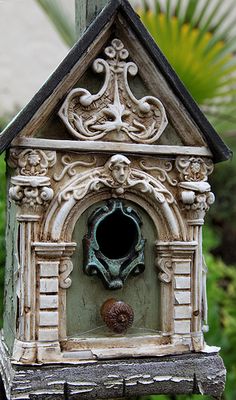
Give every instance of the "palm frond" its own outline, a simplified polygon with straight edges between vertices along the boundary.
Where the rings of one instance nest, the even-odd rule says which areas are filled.
[[[169,61],[196,101],[206,110],[211,120],[218,124],[219,119],[215,116],[218,110],[220,116],[224,115],[224,121],[229,115],[227,108],[236,110],[236,58],[234,54],[236,47],[236,34],[234,28],[235,23],[231,18],[233,2],[231,1],[227,8],[221,0],[207,0],[200,2],[193,0],[187,0],[184,7],[182,0],[171,0],[164,2],[154,0],[154,7],[150,7],[145,0],[145,7],[139,11],[142,20]],[[226,126],[226,121],[221,125]]]
[[[187,5],[186,8],[184,19],[185,23],[189,23],[191,27],[191,28],[196,25],[195,19],[194,16],[196,15],[196,11],[199,3],[194,0],[189,0]]]

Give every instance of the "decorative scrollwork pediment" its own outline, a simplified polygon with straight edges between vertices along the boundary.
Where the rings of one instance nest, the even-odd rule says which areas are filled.
[[[99,58],[94,61],[93,66],[94,72],[98,74],[105,73],[105,79],[102,87],[97,94],[91,94],[87,89],[81,88],[77,88],[72,90],[67,97],[60,110],[59,114],[66,126],[76,139],[83,140],[97,140],[102,139],[116,141],[129,141],[139,143],[153,143],[160,137],[167,124],[167,120],[164,108],[161,102],[156,97],[148,96],[138,99],[134,96],[129,86],[128,79],[128,75],[133,76],[137,75],[138,71],[137,65],[133,62],[128,62],[129,53],[122,42],[118,39],[114,39],[109,46],[105,48],[106,59]]]
[[[103,167],[99,167],[84,173],[76,175],[74,179],[59,195],[59,202],[66,201],[72,196],[77,201],[85,197],[90,192],[95,192],[107,187],[112,190],[116,196],[123,195],[128,190],[138,191],[140,193],[149,194],[156,201],[161,204],[165,202],[170,203],[170,204],[175,202],[173,195],[169,192],[161,182],[146,173],[130,166],[131,162],[127,157],[119,154],[116,154],[108,159],[108,160]]]
[[[46,214],[43,226],[43,237],[47,239],[50,234],[54,240],[64,237],[65,233],[67,229],[72,232],[70,228],[70,216],[74,207],[78,207],[80,202],[86,205],[86,197],[89,201],[94,197],[107,196],[120,199],[132,197],[138,198],[158,210],[166,223],[163,227],[163,231],[170,230],[172,236],[176,239],[186,237],[185,226],[178,211],[178,205],[173,193],[158,178],[160,173],[161,180],[167,179],[163,171],[158,168],[157,173],[153,176],[137,167],[136,159],[132,160],[121,154],[115,154],[102,161],[103,165],[98,166],[94,168],[83,168],[81,172],[72,173],[70,180],[63,183],[50,205]],[[61,175],[68,174],[67,169],[68,165],[75,166],[76,160],[65,165],[66,171],[59,173],[58,178],[61,179]],[[171,184],[175,186],[173,179]],[[68,234],[70,238],[71,233]]]

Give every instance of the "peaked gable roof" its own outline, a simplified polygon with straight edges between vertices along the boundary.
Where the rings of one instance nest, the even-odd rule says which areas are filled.
[[[12,141],[31,120],[37,111],[54,91],[62,80],[79,60],[103,29],[119,12],[127,21],[132,30],[133,30],[154,63],[160,71],[175,94],[182,103],[201,132],[213,155],[215,162],[226,160],[230,158],[232,153],[216,132],[197,105],[166,59],[132,8],[127,0],[111,0],[108,4],[88,28],[81,38],[73,47],[68,54],[48,80],[35,95],[25,108],[13,119],[0,136],[0,153],[6,149]]]

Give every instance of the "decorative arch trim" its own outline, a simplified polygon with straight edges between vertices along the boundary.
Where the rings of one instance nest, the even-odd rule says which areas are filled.
[[[60,190],[55,198],[52,202],[44,219],[42,231],[42,239],[57,241],[63,240],[63,229],[71,215],[75,206],[91,195],[101,194],[105,192],[109,193],[109,197],[125,198],[129,195],[137,195],[139,198],[144,196],[147,202],[151,203],[154,209],[158,209],[158,212],[162,217],[168,227],[169,237],[174,240],[181,240],[186,238],[185,225],[180,213],[176,202],[171,192],[157,179],[145,172],[131,167],[131,162],[127,157],[117,154],[108,159],[104,166],[95,168],[85,172],[76,175]],[[71,233],[73,231],[70,226]]]

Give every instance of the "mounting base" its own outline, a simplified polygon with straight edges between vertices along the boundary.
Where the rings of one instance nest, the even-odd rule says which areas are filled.
[[[211,354],[203,353],[191,353],[179,355],[150,358],[140,358],[106,361],[85,361],[74,364],[25,365],[12,363],[1,345],[0,364],[2,378],[5,387],[7,399],[54,400],[77,400],[122,398],[140,395],[159,394],[201,394],[213,396],[213,398],[220,399],[224,390],[226,371],[221,357],[216,353]]]

